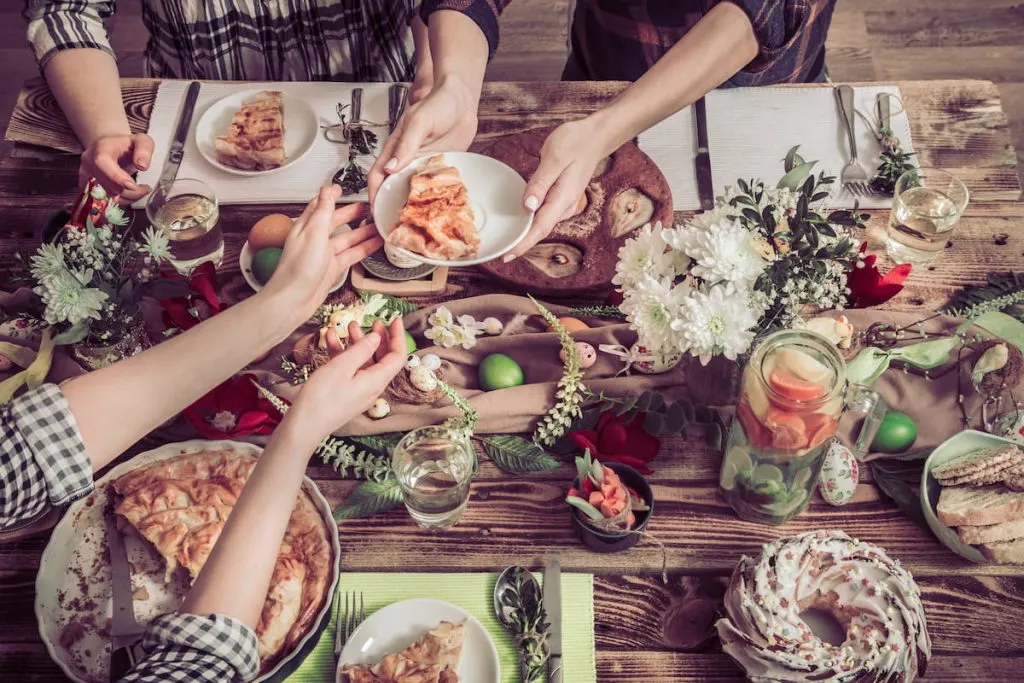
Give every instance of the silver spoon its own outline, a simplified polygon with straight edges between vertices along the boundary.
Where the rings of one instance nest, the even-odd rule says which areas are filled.
[[[518,607],[519,601],[516,596],[525,590],[535,591],[537,596],[542,595],[540,586],[532,572],[520,566],[510,566],[500,573],[496,581],[493,596],[494,611],[499,621],[517,640],[517,650],[519,631],[513,615]],[[520,649],[519,653],[520,667],[520,681],[527,682],[528,666],[524,654]]]

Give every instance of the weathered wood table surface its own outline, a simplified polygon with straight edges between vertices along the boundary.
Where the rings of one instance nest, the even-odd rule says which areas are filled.
[[[696,439],[666,441],[652,480],[658,509],[647,530],[666,545],[670,583],[660,582],[662,553],[648,541],[621,555],[600,555],[585,550],[573,535],[567,507],[561,502],[571,469],[529,476],[503,475],[487,462],[473,486],[471,505],[459,525],[439,537],[418,530],[403,510],[341,524],[345,571],[494,571],[514,563],[539,566],[545,553],[559,552],[568,571],[594,572],[598,681],[644,683],[671,681],[743,680],[739,669],[713,644],[702,653],[681,652],[672,645],[685,595],[696,586],[725,581],[742,554],[757,554],[762,544],[777,537],[819,528],[843,529],[855,537],[881,545],[913,572],[922,589],[935,652],[926,676],[929,681],[1019,681],[1024,669],[1024,567],[982,567],[961,560],[908,518],[872,484],[866,471],[853,503],[838,509],[816,499],[807,512],[780,528],[740,522],[718,494],[719,455]],[[922,164],[944,167],[967,182],[972,200],[949,248],[932,267],[915,271],[903,293],[885,307],[927,313],[941,307],[958,287],[982,282],[988,272],[1024,268],[1024,212],[1012,145],[994,84],[979,81],[899,82],[909,114],[914,144]],[[23,92],[0,159],[0,273],[7,273],[15,250],[33,248],[39,229],[77,191],[77,157],[13,143],[33,142],[72,153],[78,146],[45,88],[35,83]],[[39,639],[33,607],[36,569],[47,540],[45,535],[0,546],[0,680],[39,681],[64,680]],[[480,117],[481,139],[578,118],[610,99],[623,86],[610,83],[493,83],[485,86]],[[228,207],[222,213],[228,248],[224,263],[233,265],[248,226],[272,207]],[[157,83],[126,80],[123,90],[134,128],[144,131]],[[481,274],[455,273],[441,299],[494,291]],[[323,466],[309,469],[332,504],[340,501],[354,487]],[[886,211],[876,211],[868,230],[874,248],[880,250]],[[1001,232],[1010,236],[1004,245],[992,238]]]

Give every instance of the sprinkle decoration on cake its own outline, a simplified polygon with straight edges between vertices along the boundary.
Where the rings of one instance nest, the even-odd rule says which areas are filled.
[[[725,599],[726,616],[715,625],[725,650],[755,683],[783,681],[824,681],[837,683],[879,681],[910,682],[923,675],[932,652],[919,589],[910,573],[878,547],[852,538],[840,531],[814,531],[768,543],[757,560],[744,555],[734,572]],[[845,642],[836,646],[818,637],[799,615],[812,608],[830,612],[846,632]]]

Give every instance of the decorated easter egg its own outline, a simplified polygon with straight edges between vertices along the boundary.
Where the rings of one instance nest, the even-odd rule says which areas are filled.
[[[287,237],[293,225],[293,219],[283,214],[272,214],[257,221],[249,231],[247,239],[250,250],[255,253],[263,249],[272,247],[283,248]]]
[[[410,370],[410,382],[417,390],[427,393],[434,391],[438,385],[437,378],[432,370],[421,364]]]
[[[383,398],[378,398],[367,412],[368,416],[374,419],[382,419],[390,413],[391,407],[388,401]]]
[[[413,336],[407,331],[405,333],[406,346],[406,350],[407,354],[411,354],[417,350],[417,345],[415,340]]]
[[[579,353],[580,365],[581,369],[588,369],[596,363],[597,359],[597,353],[595,348],[590,344],[586,342],[575,342]],[[559,356],[563,363],[567,362],[564,351],[560,351]]]
[[[561,317],[556,320],[569,332],[572,333],[590,329],[589,325],[577,318],[571,317]],[[553,328],[549,327],[549,331],[554,331]]]
[[[831,445],[824,459],[818,480],[819,490],[823,499],[831,505],[840,506],[845,504],[853,498],[859,481],[859,465],[850,449],[837,442]]]
[[[421,361],[420,357],[412,354],[410,354],[407,359],[405,368],[410,371],[421,365]]]
[[[263,285],[268,283],[276,269],[280,261],[283,252],[281,248],[273,247],[268,247],[258,251],[253,258],[252,263],[252,271],[254,276],[259,283]]]
[[[493,336],[500,335],[504,327],[502,321],[494,317],[487,317],[482,322],[486,334]]]
[[[652,353],[645,347],[637,343],[630,349],[630,356],[637,359],[631,367],[642,374],[661,374],[667,372],[676,366],[682,360],[682,353],[675,351],[664,353]]]
[[[515,360],[504,354],[489,354],[481,363],[478,370],[478,376],[480,387],[486,391],[502,389],[518,386],[524,384],[524,375],[521,367]]]
[[[432,371],[436,371],[441,368],[442,364],[441,358],[435,354],[431,353],[423,356],[421,360],[423,365]]]
[[[885,453],[900,453],[909,449],[917,438],[918,431],[915,422],[907,414],[897,411],[888,411],[884,417],[871,445],[870,450]]]

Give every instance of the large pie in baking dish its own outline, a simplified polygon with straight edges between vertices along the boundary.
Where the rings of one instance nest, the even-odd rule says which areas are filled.
[[[464,625],[441,621],[437,628],[426,633],[403,651],[387,655],[377,664],[348,665],[343,668],[346,683],[460,683],[457,671],[462,649]]]
[[[204,451],[176,456],[127,473],[114,481],[115,511],[119,528],[147,540],[165,560],[168,577],[182,567],[194,581],[209,556],[257,460],[254,456],[225,449]],[[309,495],[304,492],[299,496],[290,519],[274,570],[273,577],[257,629],[262,666],[265,671],[296,645],[312,626],[327,596],[331,582],[332,554],[327,525]]]

